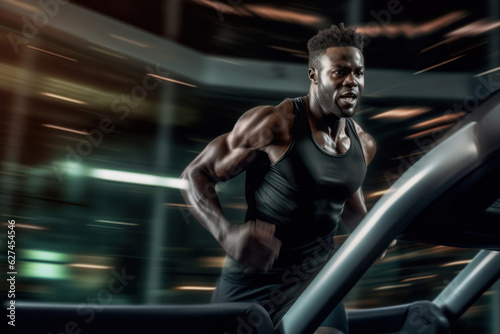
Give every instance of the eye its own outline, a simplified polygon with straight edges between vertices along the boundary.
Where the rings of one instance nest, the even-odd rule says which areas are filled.
[[[361,77],[364,75],[364,71],[357,71],[355,74],[356,76]]]
[[[333,71],[333,75],[334,74],[341,76],[345,75],[345,71],[343,70],[337,70]]]

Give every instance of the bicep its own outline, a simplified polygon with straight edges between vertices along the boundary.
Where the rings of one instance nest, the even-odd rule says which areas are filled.
[[[222,135],[212,141],[188,167],[189,170],[201,171],[213,178],[215,182],[224,181],[228,180],[240,174],[257,158],[257,154],[256,150],[262,149],[273,142],[277,131],[282,128],[286,128],[286,122],[287,118],[281,117],[282,113],[279,108],[271,106],[261,106],[252,109],[243,114],[235,125],[231,132]]]
[[[372,161],[375,155],[376,151],[376,143],[373,137],[369,134],[365,132],[364,133],[361,137],[366,164],[369,165],[371,161]]]
[[[376,143],[374,139],[370,134],[366,132],[355,122],[355,124],[359,139],[361,143],[366,163],[366,165],[369,165],[372,160],[373,159],[376,152]]]
[[[226,181],[231,179],[242,173],[247,167],[256,157],[256,152],[248,148],[233,146],[229,143],[231,133],[227,133],[218,137],[208,144],[202,152],[197,157],[185,170],[189,172],[201,172],[206,174],[212,178],[216,182]]]

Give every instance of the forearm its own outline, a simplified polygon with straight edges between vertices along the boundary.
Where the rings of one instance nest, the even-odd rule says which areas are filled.
[[[223,213],[215,188],[215,182],[207,173],[200,170],[187,170],[182,174],[181,178],[187,181],[188,187],[181,190],[181,194],[188,205],[190,211],[195,217],[214,237],[222,246],[228,231],[231,225],[228,220],[224,217]]]

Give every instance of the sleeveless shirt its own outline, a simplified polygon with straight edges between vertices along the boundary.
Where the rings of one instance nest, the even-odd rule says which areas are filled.
[[[245,221],[257,219],[277,225],[275,235],[282,243],[279,256],[269,271],[263,274],[268,275],[277,274],[295,264],[303,264],[304,260],[316,254],[322,254],[333,250],[333,237],[338,227],[346,200],[357,191],[364,179],[366,171],[366,165],[361,144],[352,118],[347,118],[346,131],[351,143],[347,152],[340,154],[332,154],[327,152],[316,143],[309,124],[305,97],[290,99],[293,107],[294,119],[291,142],[286,152],[278,161],[271,163],[264,152],[258,151],[258,157],[246,170],[246,196],[248,207]],[[237,268],[237,263],[229,258],[223,271],[224,276],[243,279]]]

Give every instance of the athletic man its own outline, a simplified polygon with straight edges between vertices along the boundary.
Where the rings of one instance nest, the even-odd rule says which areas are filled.
[[[362,54],[363,40],[361,35],[341,24],[320,32],[308,41],[310,90],[307,96],[285,100],[276,106],[258,106],[244,113],[231,131],[213,140],[186,169],[182,176],[190,185],[182,194],[197,219],[210,231],[228,255],[222,274],[212,298],[213,302],[255,301],[263,305],[276,324],[332,254],[333,237],[341,220],[352,231],[367,212],[361,188],[367,166],[375,154],[375,143],[372,137],[361,129],[352,119],[357,109],[364,86],[364,59]],[[233,178],[246,170],[246,196],[248,207],[245,224],[233,226],[224,216],[214,188],[215,183]],[[315,333],[348,333],[348,328],[344,304],[339,304]]]

